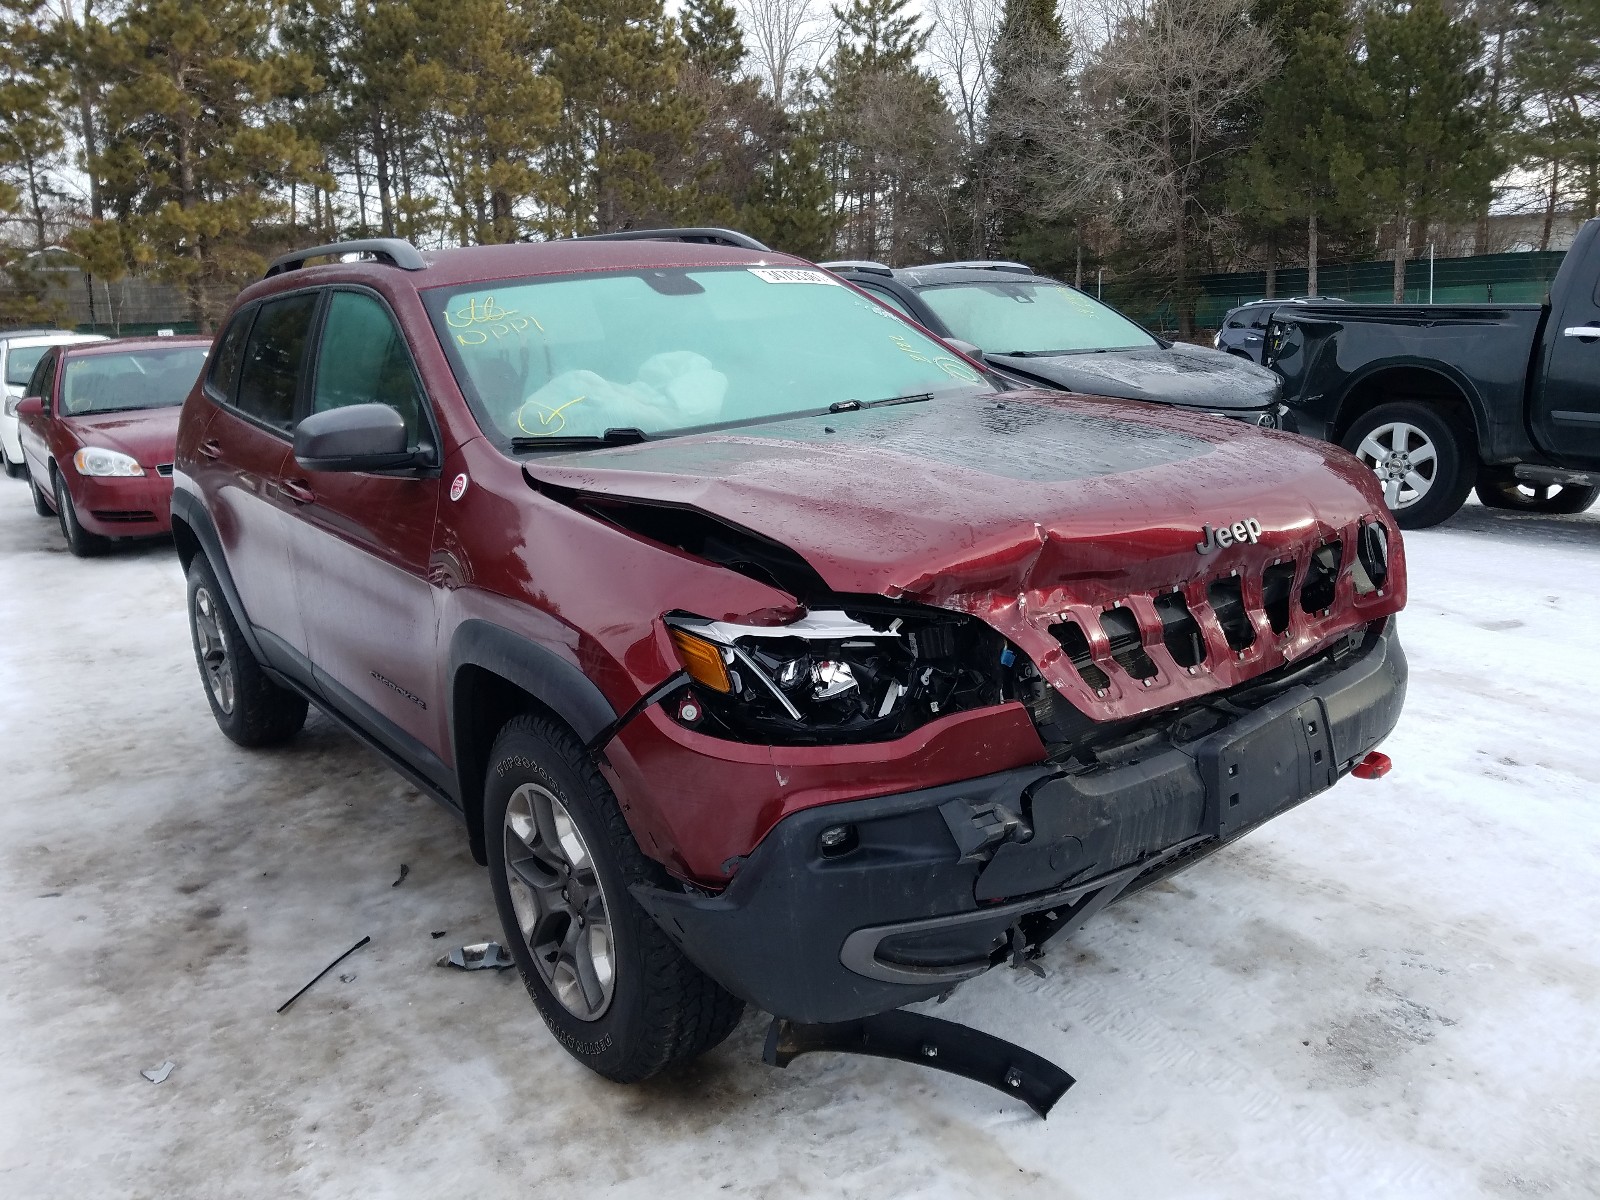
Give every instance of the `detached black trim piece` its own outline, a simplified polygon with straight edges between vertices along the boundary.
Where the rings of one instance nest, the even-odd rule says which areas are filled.
[[[370,239],[355,239],[344,242],[316,246],[282,255],[272,261],[262,278],[270,278],[276,275],[302,268],[308,259],[349,254],[366,254],[381,262],[406,271],[417,271],[425,269],[427,264],[416,247],[406,240],[397,238],[374,238]]]
[[[966,1026],[917,1013],[892,1011],[854,1021],[824,1024],[801,1024],[774,1017],[764,1045],[763,1062],[782,1069],[802,1054],[825,1051],[857,1054],[912,1063],[970,1079],[1020,1099],[1044,1119],[1055,1104],[1077,1081],[1066,1071],[1031,1051]]]

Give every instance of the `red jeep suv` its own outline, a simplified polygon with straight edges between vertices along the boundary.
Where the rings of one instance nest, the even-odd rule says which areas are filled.
[[[199,668],[219,726],[247,747],[291,738],[315,703],[461,817],[490,878],[508,942],[534,1001],[561,1044],[603,1076],[634,1081],[719,1043],[748,1002],[797,1023],[852,1021],[933,996],[1080,925],[1105,906],[1335,783],[1389,733],[1400,713],[1407,671],[1393,622],[1406,594],[1400,539],[1371,474],[1340,449],[1164,406],[1007,388],[927,332],[824,271],[735,234],[700,230],[423,252],[391,238],[320,247],[283,257],[239,298],[181,415],[173,511]]]

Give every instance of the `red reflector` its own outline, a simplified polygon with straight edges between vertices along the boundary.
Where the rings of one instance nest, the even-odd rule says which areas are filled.
[[[1355,777],[1363,779],[1376,779],[1388,774],[1392,767],[1392,760],[1386,755],[1376,751],[1372,751],[1353,767],[1351,772]]]

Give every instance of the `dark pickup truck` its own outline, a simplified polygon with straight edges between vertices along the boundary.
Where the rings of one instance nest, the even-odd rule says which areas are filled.
[[[1582,226],[1553,283],[1545,305],[1298,305],[1278,310],[1270,324],[1266,362],[1285,379],[1285,429],[1343,444],[1375,472],[1399,524],[1409,529],[1434,525],[1455,514],[1473,488],[1489,507],[1547,513],[1582,513],[1600,496],[1600,219]]]

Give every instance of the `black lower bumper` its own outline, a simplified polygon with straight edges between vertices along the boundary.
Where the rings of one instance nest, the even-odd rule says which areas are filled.
[[[1344,658],[1295,672],[1278,688],[1248,688],[1225,724],[1190,742],[1165,742],[1119,763],[1071,773],[1039,765],[916,792],[827,805],[793,814],[775,826],[719,896],[636,887],[636,899],[694,961],[731,991],[774,1015],[806,1022],[847,1021],[930,997],[1067,929],[1076,928],[1127,889],[1138,888],[1330,786],[1390,732],[1399,718],[1408,675],[1392,620]],[[842,829],[838,846],[825,850],[822,833]]]

